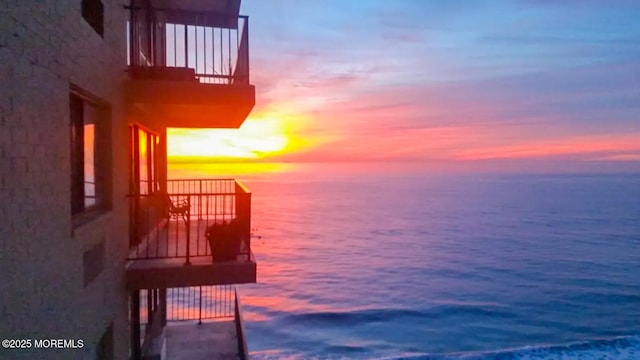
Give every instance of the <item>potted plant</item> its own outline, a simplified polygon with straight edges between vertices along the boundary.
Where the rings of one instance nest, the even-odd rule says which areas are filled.
[[[212,257],[214,262],[225,261],[235,261],[240,251],[241,241],[241,234],[240,227],[237,220],[234,219],[228,222],[216,223],[207,227],[205,234],[211,250]]]

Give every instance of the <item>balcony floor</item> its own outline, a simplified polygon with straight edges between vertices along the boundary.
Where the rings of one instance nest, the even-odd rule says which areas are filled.
[[[238,341],[236,333],[236,328],[234,319],[223,321],[204,322],[201,324],[189,323],[168,325],[165,330],[166,338],[166,359],[171,360],[194,360],[205,359],[210,360],[221,359],[241,359],[238,355]]]

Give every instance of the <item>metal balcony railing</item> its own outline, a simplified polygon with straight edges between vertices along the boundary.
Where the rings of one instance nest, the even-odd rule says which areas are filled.
[[[217,285],[161,289],[141,289],[134,298],[132,306],[130,320],[135,329],[134,339],[139,338],[140,353],[153,353],[153,339],[159,337],[163,330],[168,324],[178,322],[196,322],[200,324],[206,321],[233,321],[236,335],[238,358],[243,359],[248,358],[248,353],[243,322],[241,304],[234,285]]]
[[[238,181],[233,179],[189,179],[187,180],[168,180],[166,190],[150,194],[130,194],[130,251],[128,259],[133,260],[141,259],[184,258],[187,264],[194,257],[211,257],[215,262],[217,255],[230,252],[251,261],[251,192]],[[218,239],[211,229],[222,229],[226,231]],[[227,241],[221,237],[229,238],[231,242]]]
[[[130,7],[130,19],[127,26],[128,42],[128,62],[134,77],[173,80],[190,80],[213,84],[249,84],[249,56],[248,17],[208,12],[201,12],[155,9],[150,6]]]
[[[163,309],[164,314],[163,318],[165,322],[180,321],[198,321],[227,318],[233,318],[235,309],[235,286],[231,285],[214,285],[210,286],[200,286],[165,289],[162,295],[158,289],[140,290],[140,318],[141,324],[148,324],[152,322],[150,314],[153,314],[155,310],[159,309],[161,304],[160,298],[166,295],[166,309]]]

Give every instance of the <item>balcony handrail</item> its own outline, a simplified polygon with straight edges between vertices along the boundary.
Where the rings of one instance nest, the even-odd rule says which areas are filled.
[[[239,194],[234,192],[204,192],[196,194],[192,192],[171,192],[158,191],[151,193],[129,193],[124,196],[128,198],[141,197],[145,197],[165,195],[172,196],[184,196],[211,195],[225,195],[230,196]]]
[[[236,183],[244,193],[250,194],[252,192],[241,182],[236,180]]]
[[[219,183],[217,184],[224,183],[229,183],[229,184],[233,183],[238,182],[238,180],[233,178],[210,178],[205,179],[199,178],[187,178],[183,179],[171,179],[167,180],[167,184],[177,184],[190,182],[194,183],[196,182],[201,183],[199,182]]]
[[[197,15],[203,15],[220,16],[229,17],[248,18],[248,15],[234,14],[211,10],[195,10],[181,9],[161,7],[150,6],[146,6],[124,5],[124,9],[132,11],[142,11],[142,10],[154,12],[169,12],[179,14],[185,14],[194,16]]]

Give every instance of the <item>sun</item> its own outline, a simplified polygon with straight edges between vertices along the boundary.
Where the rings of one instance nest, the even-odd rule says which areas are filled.
[[[181,160],[191,158],[214,158],[222,160],[244,160],[259,159],[280,154],[286,151],[292,143],[291,136],[287,134],[281,120],[276,117],[248,118],[239,129],[168,129],[168,158],[176,160]]]

